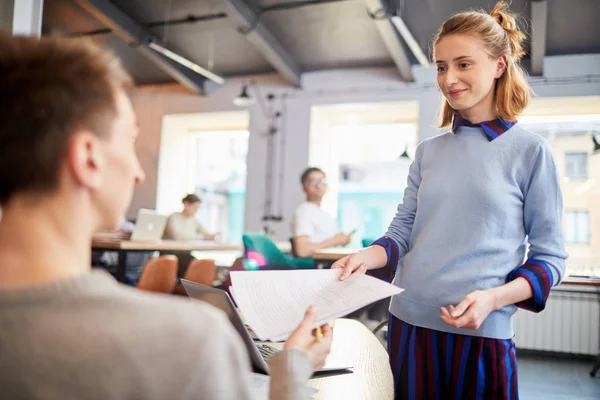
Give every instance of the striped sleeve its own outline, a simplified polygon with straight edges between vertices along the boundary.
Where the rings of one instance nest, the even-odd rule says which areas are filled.
[[[397,244],[393,240],[386,236],[383,236],[372,243],[371,246],[375,245],[383,247],[385,249],[387,257],[387,264],[382,268],[375,269],[367,271],[367,274],[382,280],[389,282],[393,279],[399,260],[399,249]]]
[[[523,220],[529,246],[527,261],[508,276],[506,281],[511,281],[521,276],[528,281],[534,293],[532,298],[518,304],[517,306],[537,313],[544,309],[551,288],[560,283],[565,274],[565,260],[568,256],[565,249],[562,233],[562,214],[563,210],[562,197],[557,169],[551,149],[545,140],[537,147],[537,151],[531,159],[532,161],[524,187],[524,195]]]
[[[527,280],[531,287],[533,292],[533,296],[527,300],[517,303],[516,306],[536,313],[544,310],[550,291],[553,285],[553,276],[551,268],[543,261],[531,258],[526,261],[523,265],[512,272],[507,278],[507,283],[521,277]]]

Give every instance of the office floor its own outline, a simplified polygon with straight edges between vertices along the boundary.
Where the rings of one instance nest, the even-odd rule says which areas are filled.
[[[517,356],[519,379],[519,392],[521,400],[600,400],[600,371],[594,379],[590,377],[589,372],[594,364],[594,360],[583,360],[532,354],[518,351]],[[371,329],[377,326],[378,321],[370,321],[363,316],[358,319]],[[378,337],[386,348],[384,336],[381,332]]]
[[[594,379],[590,377],[589,373],[595,361],[585,360],[577,360],[517,353],[517,358],[519,373],[519,386],[520,398],[524,400],[557,400],[561,399],[588,400],[600,400],[600,372]]]

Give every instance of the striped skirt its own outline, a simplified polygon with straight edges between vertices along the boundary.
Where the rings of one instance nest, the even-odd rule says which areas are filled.
[[[457,399],[518,399],[516,351],[515,344],[511,339],[505,340],[485,338],[447,333],[411,325],[400,320],[390,314],[389,324],[388,349],[394,379],[395,399]]]

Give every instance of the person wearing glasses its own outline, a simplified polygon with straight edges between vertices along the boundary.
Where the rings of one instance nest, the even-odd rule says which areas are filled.
[[[344,246],[351,242],[351,236],[347,234],[340,232],[335,219],[321,208],[321,201],[327,190],[327,182],[325,174],[321,169],[314,167],[308,167],[302,174],[300,178],[304,193],[306,194],[306,201],[299,205],[295,211],[292,220],[292,229],[294,252],[294,256],[302,258],[311,257],[315,251],[320,249],[339,246]]]

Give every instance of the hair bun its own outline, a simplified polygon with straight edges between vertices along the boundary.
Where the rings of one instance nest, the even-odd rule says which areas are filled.
[[[526,37],[518,28],[515,15],[509,11],[507,3],[503,1],[499,1],[490,13],[490,16],[504,29],[508,36],[510,42],[511,54],[517,61],[525,54],[525,50],[523,48],[523,43]]]

